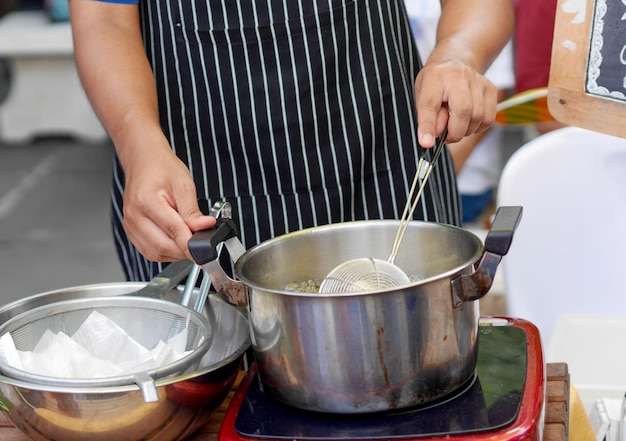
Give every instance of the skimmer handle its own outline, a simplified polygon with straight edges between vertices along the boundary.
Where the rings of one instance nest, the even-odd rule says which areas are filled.
[[[435,148],[433,156],[430,162],[426,161],[423,156],[418,163],[414,178],[400,222],[398,230],[396,234],[388,262],[393,264],[406,230],[417,206],[418,202],[427,182],[435,162],[438,158],[443,147],[448,131],[447,125]],[[414,198],[414,192],[421,177],[422,181]],[[421,173],[425,163],[427,166],[425,173]]]

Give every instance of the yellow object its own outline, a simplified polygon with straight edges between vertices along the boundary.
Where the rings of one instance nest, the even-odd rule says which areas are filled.
[[[547,88],[539,88],[526,91],[515,95],[499,103],[496,117],[496,121],[501,124],[513,124],[517,125],[524,124],[533,124],[543,122],[555,121],[548,109],[547,96]]]
[[[596,441],[596,437],[585,409],[580,397],[574,386],[570,384],[570,401],[569,424],[569,441]]]

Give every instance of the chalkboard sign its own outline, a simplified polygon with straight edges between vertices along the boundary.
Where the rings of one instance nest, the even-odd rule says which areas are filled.
[[[548,107],[554,118],[563,123],[626,138],[626,0],[557,0],[557,6],[548,89]]]
[[[586,91],[592,94],[626,101],[626,2],[614,0],[597,0],[592,21],[591,39],[588,60]]]

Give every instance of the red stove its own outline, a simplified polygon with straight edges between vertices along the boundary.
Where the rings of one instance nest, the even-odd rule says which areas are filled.
[[[301,410],[282,404],[265,391],[254,364],[247,374],[233,398],[224,418],[218,437],[219,441],[288,440],[400,440],[479,440],[502,441],[541,440],[543,435],[545,407],[545,369],[539,333],[534,325],[525,320],[504,318],[484,318],[480,320],[477,368],[474,377],[450,396],[425,406],[381,413],[353,415],[319,413]]]

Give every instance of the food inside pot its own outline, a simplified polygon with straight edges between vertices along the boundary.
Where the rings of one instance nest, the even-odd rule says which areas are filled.
[[[302,293],[318,293],[321,284],[312,279],[301,282],[295,281],[288,284],[285,288],[285,290],[293,292]]]
[[[300,282],[296,281],[290,282],[285,288],[286,291],[294,292],[299,293],[318,293],[320,288],[320,283],[312,279]],[[424,277],[413,275],[409,276],[410,282],[413,283],[424,279]]]

